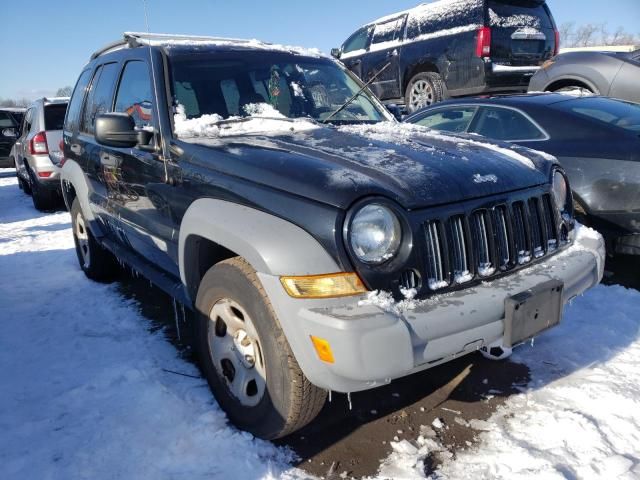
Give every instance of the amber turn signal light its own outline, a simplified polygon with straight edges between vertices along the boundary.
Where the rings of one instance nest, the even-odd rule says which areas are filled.
[[[324,362],[333,364],[335,361],[329,342],[324,339],[314,336],[310,336],[312,342],[319,358],[321,360]]]
[[[367,291],[364,285],[356,273],[336,273],[334,274],[287,277],[281,277],[281,282],[286,291],[291,297],[312,299],[350,296],[364,293]]]

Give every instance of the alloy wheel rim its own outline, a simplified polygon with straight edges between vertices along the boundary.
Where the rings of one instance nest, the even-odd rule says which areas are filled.
[[[413,84],[410,94],[410,105],[414,111],[423,107],[429,106],[434,103],[434,92],[430,83],[425,80],[419,80]]]
[[[254,407],[260,402],[264,395],[266,387],[266,370],[258,335],[251,318],[247,313],[237,302],[227,298],[222,298],[214,305],[209,316],[208,331],[208,340],[210,356],[219,377],[225,382],[231,393],[243,406]]]
[[[84,268],[88,268],[90,265],[91,254],[90,253],[89,241],[88,232],[85,224],[84,219],[79,212],[76,217],[75,228],[75,234],[78,244],[79,249],[82,257],[83,263]]]

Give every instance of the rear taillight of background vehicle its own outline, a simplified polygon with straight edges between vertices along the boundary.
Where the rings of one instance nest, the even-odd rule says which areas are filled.
[[[31,155],[40,154],[48,154],[48,146],[45,132],[39,132],[32,138],[29,144],[29,150]]]
[[[486,57],[490,57],[491,53],[491,27],[483,27],[478,30],[477,34],[476,47],[476,56],[481,58]]]
[[[555,35],[555,39],[554,56],[558,55],[560,50],[560,32],[557,30],[554,31]]]
[[[64,154],[64,139],[61,139],[59,143],[60,159],[58,166],[61,167],[63,166],[66,161],[66,158]]]

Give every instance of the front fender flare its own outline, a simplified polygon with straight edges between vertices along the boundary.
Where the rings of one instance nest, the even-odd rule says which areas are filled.
[[[231,251],[247,260],[257,272],[275,276],[290,275],[305,275],[338,272],[342,270],[315,238],[301,228],[281,218],[253,208],[222,200],[206,198],[197,200],[190,205],[182,219],[179,236],[179,262],[181,281],[189,288],[187,270],[189,252],[184,251],[188,238],[193,235],[202,237]]]

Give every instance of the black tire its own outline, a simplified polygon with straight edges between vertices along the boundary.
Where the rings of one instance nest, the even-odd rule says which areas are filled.
[[[31,188],[29,182],[25,181],[17,172],[18,183],[21,190],[27,195],[31,195],[32,193]]]
[[[313,420],[324,406],[327,392],[311,384],[301,370],[293,354],[266,294],[252,267],[242,258],[236,257],[216,264],[206,273],[199,287],[196,303],[197,317],[195,328],[195,343],[202,370],[216,399],[231,421],[238,427],[251,433],[257,437],[269,440],[285,436],[301,428]],[[261,388],[254,388],[254,398],[249,391],[250,381],[242,391],[245,399],[245,405],[233,392],[235,376],[235,368],[225,370],[225,361],[231,363],[227,358],[217,361],[214,356],[241,357],[240,346],[214,351],[210,346],[214,341],[222,342],[227,335],[227,324],[218,316],[215,321],[210,319],[215,307],[230,302],[238,307],[247,332],[254,331],[257,341],[250,334],[246,337],[256,353],[254,365],[243,368],[247,378],[259,374],[255,369],[262,369],[266,378]],[[237,342],[239,337],[236,333],[231,342]],[[243,361],[234,357],[236,362]],[[256,403],[247,406],[252,401]]]
[[[113,254],[100,245],[96,240],[90,230],[82,212],[78,199],[74,199],[71,211],[73,236],[77,255],[80,266],[87,277],[97,282],[106,283],[115,279],[119,270],[119,266]]]
[[[55,192],[41,185],[38,181],[33,172],[34,171],[28,170],[29,178],[30,176],[29,188],[31,192],[34,207],[39,211],[50,211],[55,209],[56,205],[56,199]]]
[[[409,82],[405,91],[405,108],[409,114],[427,106],[440,102],[448,98],[448,94],[446,86],[442,78],[438,73],[432,72],[422,72],[413,76]]]

